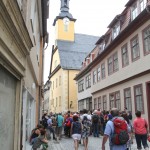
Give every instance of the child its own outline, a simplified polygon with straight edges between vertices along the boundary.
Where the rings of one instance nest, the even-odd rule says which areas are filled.
[[[37,148],[40,148],[41,144],[43,146],[43,150],[46,150],[48,146],[48,142],[45,137],[46,132],[43,128],[40,132],[40,134],[36,139],[34,143],[32,148],[34,149],[32,150],[37,150]]]

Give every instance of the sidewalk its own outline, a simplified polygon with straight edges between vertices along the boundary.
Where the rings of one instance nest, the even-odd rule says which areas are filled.
[[[73,140],[74,139],[70,138],[63,137],[62,140],[57,142],[58,141],[51,140],[49,141],[49,145],[48,150],[74,150],[73,141]],[[102,140],[103,137],[101,135],[99,138],[95,138],[92,136],[90,136],[89,139],[88,150],[101,150]],[[135,140],[134,139],[134,143],[131,146],[131,150],[137,150],[137,148]],[[31,144],[30,146],[28,142],[26,142],[26,150],[31,150]],[[79,149],[77,150],[84,150],[84,148],[83,143],[79,145]],[[106,145],[106,150],[109,150],[109,142],[107,142]],[[148,144],[150,145],[149,142]]]

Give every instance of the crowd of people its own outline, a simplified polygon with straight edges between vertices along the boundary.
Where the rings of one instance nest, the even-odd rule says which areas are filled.
[[[120,111],[116,108],[113,108],[109,111],[102,111],[99,109],[91,111],[84,109],[78,112],[72,112],[68,111],[68,112],[64,114],[60,113],[56,114],[50,113],[49,116],[46,111],[43,115],[39,125],[32,131],[30,138],[30,142],[32,146],[33,150],[37,150],[41,145],[43,148],[43,150],[46,150],[48,146],[48,140],[52,139],[60,142],[63,133],[67,138],[72,138],[74,142],[74,146],[75,150],[78,150],[79,144],[83,143],[84,147],[84,150],[88,150],[88,140],[89,136],[94,136],[92,137],[98,138],[100,135],[103,136],[102,145],[102,150],[105,150],[105,145],[108,139],[109,139],[110,150],[129,150],[133,142],[133,138],[135,137],[137,145],[137,150],[141,150],[143,144],[144,150],[148,150],[147,138],[148,136],[148,125],[147,120],[141,117],[141,112],[139,111],[135,112],[136,117],[132,122],[132,113],[125,108],[124,111]]]

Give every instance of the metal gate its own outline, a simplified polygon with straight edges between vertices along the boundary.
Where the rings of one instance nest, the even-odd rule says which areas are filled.
[[[14,144],[14,131],[15,117],[15,113],[16,91],[17,79],[1,66],[0,67],[0,149],[5,150],[13,150]]]

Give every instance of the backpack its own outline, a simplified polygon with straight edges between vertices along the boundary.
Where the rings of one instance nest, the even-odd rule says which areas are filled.
[[[131,120],[132,120],[132,116],[131,112],[128,116],[128,119]]]
[[[112,136],[111,140],[113,144],[117,145],[121,145],[126,144],[129,139],[128,130],[127,124],[125,120],[124,119],[120,117],[121,118],[116,118],[113,120],[112,120],[114,124],[114,134]]]
[[[72,134],[81,134],[81,123],[79,122],[73,122]]]
[[[99,119],[98,115],[93,115],[92,120],[93,118],[93,123],[98,123]]]
[[[82,123],[83,125],[84,123],[84,122],[88,120],[87,116],[83,116]]]
[[[67,127],[71,127],[71,123],[72,123],[70,118],[67,118],[66,121],[66,125]]]
[[[42,122],[42,126],[43,124],[44,128],[47,128],[48,125],[47,122],[48,119],[44,117],[43,116]]]

